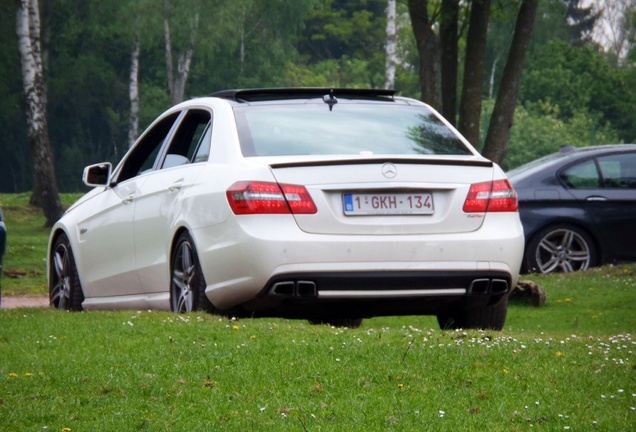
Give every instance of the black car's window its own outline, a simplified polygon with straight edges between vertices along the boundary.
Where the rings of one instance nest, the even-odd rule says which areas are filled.
[[[235,111],[243,156],[376,154],[405,155],[423,154],[430,155],[472,155],[471,150],[441,120],[425,107],[385,105],[381,104],[354,104],[344,103],[335,105],[331,111],[326,104],[311,104],[301,105],[279,105],[236,107]]]
[[[573,166],[565,170],[562,174],[562,178],[569,187],[578,189],[595,188],[600,188],[601,182],[594,158]]]
[[[162,168],[168,168],[174,166],[185,164],[195,161],[195,153],[203,141],[205,132],[208,128],[211,118],[210,112],[202,110],[189,110],[181,122],[169,146]]]
[[[628,188],[632,189],[636,188],[636,153],[629,153],[627,154],[620,154],[610,155],[598,158],[599,167],[603,178],[605,188]]]
[[[180,113],[178,112],[168,116],[152,127],[152,129],[148,130],[127,157],[117,178],[117,182],[122,182],[150,170],[154,167],[155,161],[164,142],[173,125]]]
[[[629,153],[625,154],[614,154],[600,157],[588,160],[570,167],[561,173],[561,177],[568,187],[579,189],[602,188],[636,188],[636,153]]]

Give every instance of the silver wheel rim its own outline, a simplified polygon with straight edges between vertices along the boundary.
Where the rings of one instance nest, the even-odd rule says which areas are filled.
[[[172,274],[172,294],[173,310],[178,313],[191,312],[193,309],[193,300],[192,285],[195,281],[196,275],[196,269],[194,264],[192,247],[188,241],[184,241],[179,246],[175,259]]]
[[[548,233],[541,239],[535,252],[535,258],[541,273],[564,272],[568,272],[584,270],[590,266],[591,254],[589,246],[585,239],[578,232],[568,229],[557,229]]]
[[[55,274],[55,283],[51,291],[50,300],[51,305],[52,305],[59,309],[65,309],[69,306],[70,292],[70,262],[68,248],[63,244],[59,244],[56,248],[53,257],[53,270]]]

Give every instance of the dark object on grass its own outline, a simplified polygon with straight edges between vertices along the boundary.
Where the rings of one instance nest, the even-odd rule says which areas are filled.
[[[0,207],[0,307],[1,305],[1,282],[3,267],[3,256],[5,252],[6,244],[6,230],[5,225],[3,220],[2,211]]]
[[[511,301],[520,301],[525,302],[534,306],[539,307],[545,304],[548,299],[544,290],[540,285],[528,280],[520,280],[514,289],[510,297]]]

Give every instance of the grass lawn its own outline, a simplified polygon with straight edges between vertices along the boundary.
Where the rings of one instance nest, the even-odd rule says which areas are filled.
[[[141,431],[246,430],[333,431],[349,430],[514,431],[518,430],[633,431],[636,424],[636,313],[636,265],[600,268],[576,274],[530,277],[545,288],[549,300],[541,309],[519,303],[511,304],[506,328],[502,332],[440,331],[433,317],[390,317],[365,320],[359,330],[310,325],[300,320],[262,319],[232,320],[202,313],[181,315],[152,311],[89,312],[71,313],[47,309],[0,309],[0,430],[94,431],[101,430]],[[34,234],[31,249],[17,244],[16,232],[30,233],[13,223],[12,209],[0,195],[8,222],[11,252],[20,251],[27,255],[47,243]],[[41,266],[7,255],[4,270]],[[22,293],[20,286],[29,276],[2,279],[12,293]],[[41,281],[25,292],[43,295],[47,290]]]

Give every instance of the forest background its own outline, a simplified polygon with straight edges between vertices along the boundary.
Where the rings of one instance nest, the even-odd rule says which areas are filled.
[[[387,0],[40,0],[42,49],[47,93],[48,130],[60,192],[84,191],[80,176],[85,165],[103,161],[117,162],[128,149],[130,140],[131,76],[137,51],[139,133],[174,102],[231,88],[308,86],[378,88],[387,86]],[[633,0],[540,0],[520,86],[513,127],[502,166],[507,170],[567,145],[582,146],[636,141],[636,12]],[[27,119],[16,27],[16,0],[0,0],[0,193],[18,193],[32,190],[34,172],[27,130]],[[499,87],[521,0],[492,0],[484,65],[480,141],[472,144],[481,149]],[[421,99],[418,51],[406,0],[397,0],[395,76],[389,84],[401,95]],[[459,1],[458,75],[462,77],[470,2]],[[429,0],[432,30],[439,33],[439,25],[434,22],[441,1]]]

